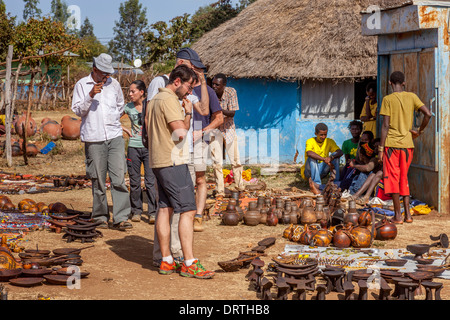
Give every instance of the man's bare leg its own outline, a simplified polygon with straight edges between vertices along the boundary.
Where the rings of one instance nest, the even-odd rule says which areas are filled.
[[[167,257],[172,255],[170,248],[170,237],[171,231],[170,224],[170,220],[173,213],[173,208],[167,208],[160,208],[158,212],[158,219],[156,219],[156,229],[160,247],[162,257]]]
[[[179,223],[179,232],[180,240],[183,252],[184,258],[186,260],[194,259],[193,248],[193,222],[196,211],[194,210],[181,213]]]

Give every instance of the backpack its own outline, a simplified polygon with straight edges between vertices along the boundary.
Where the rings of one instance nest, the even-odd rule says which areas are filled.
[[[143,105],[141,116],[142,118],[142,141],[144,146],[148,149],[148,138],[147,129],[145,125],[145,119],[147,103],[147,100],[144,100]],[[162,75],[157,77],[162,77],[164,80],[164,87],[168,85],[169,80],[166,76]]]

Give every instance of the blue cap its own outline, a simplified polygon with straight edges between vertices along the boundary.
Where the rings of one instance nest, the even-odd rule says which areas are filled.
[[[199,55],[192,49],[188,47],[187,47],[180,49],[177,53],[176,57],[182,59],[189,60],[195,67],[203,69],[206,69],[205,65],[201,62]]]

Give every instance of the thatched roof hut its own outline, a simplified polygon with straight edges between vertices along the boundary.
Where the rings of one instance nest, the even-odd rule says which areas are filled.
[[[193,46],[209,69],[209,74],[223,73],[234,78],[264,78],[289,80],[322,79],[344,80],[377,76],[377,49],[375,37],[365,37],[361,35],[361,12],[373,4],[383,8],[402,5],[411,2],[406,0],[292,0],[258,0],[244,10],[235,18],[226,22],[203,36]]]

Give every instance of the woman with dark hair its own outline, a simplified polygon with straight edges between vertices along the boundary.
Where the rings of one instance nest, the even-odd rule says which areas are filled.
[[[140,80],[136,80],[131,83],[129,90],[129,95],[131,102],[124,107],[124,113],[129,117],[131,124],[131,130],[127,128],[122,129],[130,136],[127,153],[127,161],[130,184],[131,220],[135,222],[140,222],[143,211],[143,193],[141,185],[141,167],[144,166],[144,179],[145,191],[148,202],[148,207],[149,221],[154,221],[157,207],[156,196],[156,180],[151,168],[149,168],[149,150],[143,145],[142,138],[142,127],[144,123],[144,116],[142,112],[146,98],[146,86],[144,82]]]

